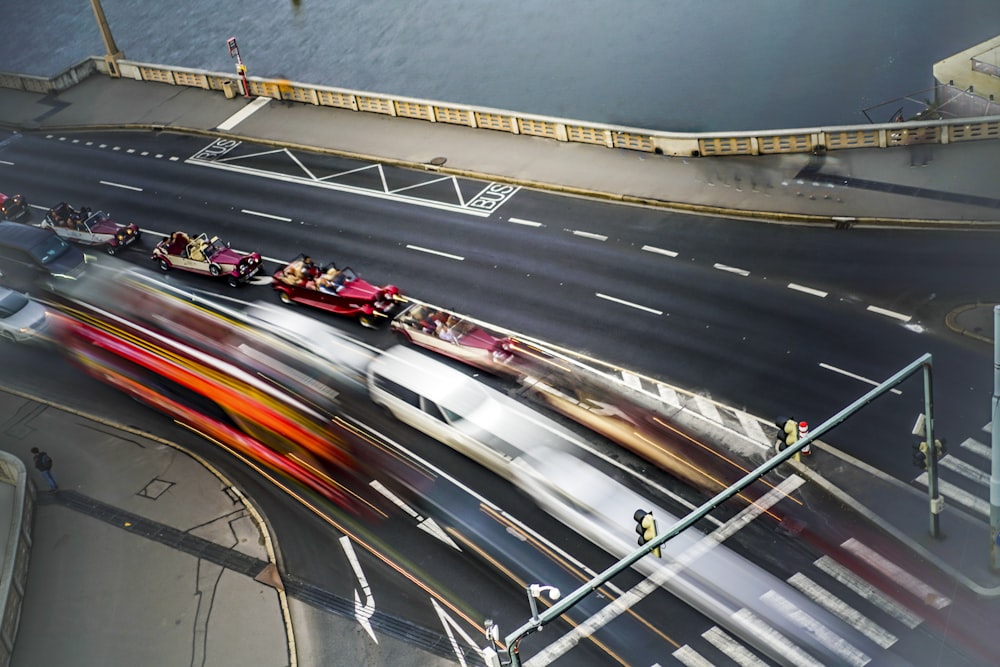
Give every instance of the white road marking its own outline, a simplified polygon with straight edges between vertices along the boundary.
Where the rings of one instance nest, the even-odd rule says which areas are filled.
[[[670,387],[662,384],[657,385],[658,394],[663,401],[672,406],[681,409],[682,405],[676,391]]]
[[[251,210],[245,209],[241,209],[242,213],[276,220],[286,222],[291,222],[292,218],[270,214],[262,212]]]
[[[658,310],[645,306],[628,301],[609,296],[601,293],[595,293],[596,297],[603,299],[648,312],[657,315],[662,315],[663,311]]]
[[[100,184],[115,187],[132,191],[142,192],[143,188],[112,182],[101,180],[99,182]]]
[[[957,473],[962,476],[974,482],[983,486],[987,486],[989,482],[990,474],[966,462],[951,455],[947,455],[939,460],[939,465]]]
[[[454,635],[453,630],[457,632],[469,647],[481,652],[481,648],[477,643],[441,606],[433,596],[431,602],[445,630],[459,663],[463,667],[467,667],[463,651],[460,647]]]
[[[16,163],[4,160],[0,160],[0,164],[2,164],[12,166]]]
[[[938,484],[941,495],[958,503],[983,516],[989,516],[990,512],[990,507],[988,502],[981,498],[977,497],[961,488],[943,480],[938,479]],[[923,472],[913,481],[926,488],[928,484],[928,472]]]
[[[235,113],[218,125],[216,129],[224,131],[230,130],[257,111],[272,100],[268,97],[258,97]]]
[[[870,379],[822,362],[818,364],[820,367],[843,375],[851,378],[877,387],[880,383]],[[894,388],[889,391],[900,396],[902,392]]]
[[[830,651],[839,657],[843,664],[847,664],[857,667],[862,667],[871,661],[871,657],[858,649],[814,617],[798,607],[790,600],[775,591],[771,590],[760,596],[762,600],[803,629],[806,636],[813,637]]]
[[[687,667],[713,667],[712,663],[707,660],[691,647],[685,644],[672,653],[673,657]]]
[[[698,410],[702,415],[710,420],[720,424],[722,423],[722,418],[716,405],[708,399],[696,394],[693,398]]]
[[[758,658],[748,649],[743,646],[735,639],[720,628],[714,626],[701,635],[717,649],[742,667],[766,667],[766,663]]]
[[[893,311],[876,306],[869,305],[866,309],[871,312],[893,318],[904,322],[908,322],[912,319],[911,316],[906,315]]]
[[[942,609],[951,604],[951,600],[925,582],[905,570],[876,551],[865,545],[854,538],[850,538],[840,546],[850,552],[902,586],[927,605],[937,609]]]
[[[960,447],[987,459],[991,460],[992,456],[992,451],[991,447],[971,438],[969,438],[961,443]]]
[[[450,546],[456,550],[461,551],[460,547],[456,544],[446,532],[431,518],[425,518],[415,510],[408,505],[399,497],[377,480],[370,481],[370,486],[388,499],[394,504],[412,517],[417,523],[418,527],[428,533]]]
[[[29,206],[36,209],[45,211],[49,211],[50,209],[49,207],[41,206],[43,205],[31,204],[29,202]]]
[[[906,608],[830,557],[822,556],[813,563],[821,570],[857,594],[911,629],[915,628],[921,623],[923,619]]]
[[[655,570],[651,575],[618,597],[612,602],[538,653],[527,663],[525,667],[547,665],[574,647],[581,641],[629,610],[633,606],[683,571],[692,562],[697,560],[737,532],[804,483],[804,479],[794,473],[721,526],[705,536],[672,561]]]
[[[759,420],[751,415],[741,411],[736,411],[736,415],[747,436],[757,443],[769,448],[772,446],[773,442],[766,434],[763,429]]]
[[[648,245],[644,245],[641,249],[645,251],[653,253],[660,254],[671,257],[677,257],[678,253],[677,252]]]
[[[800,285],[794,283],[790,283],[786,286],[790,289],[813,295],[821,298],[825,298],[828,294],[827,292],[820,290]]]
[[[408,244],[405,248],[426,253],[460,261],[464,261],[464,257],[440,251],[438,251],[422,247]]]
[[[370,620],[375,610],[375,603],[369,586],[351,542],[347,536],[341,536],[340,541],[343,549],[351,565],[356,577],[364,592],[366,600],[364,605],[361,604],[360,594],[356,588],[354,589],[355,599],[355,618],[377,644],[378,640],[371,625]]]
[[[599,234],[576,230],[572,230],[572,233],[577,236],[602,241],[607,241],[608,236]]]
[[[633,389],[642,389],[642,384],[639,376],[623,370],[620,374],[625,385]]]
[[[541,227],[544,225],[542,223],[524,219],[512,217],[507,220],[512,223],[520,225],[535,227]]]
[[[733,614],[733,617],[752,628],[760,640],[768,644],[772,649],[794,665],[801,667],[824,667],[818,662],[755,614],[750,610],[743,608]]]
[[[749,276],[751,272],[739,268],[726,265],[719,263],[715,263],[713,266],[715,269],[736,274],[740,275],[744,277]]]
[[[882,648],[887,649],[897,642],[897,637],[869,619],[844,601],[802,573],[794,573],[787,581],[808,597],[828,611],[840,618],[870,639]]]

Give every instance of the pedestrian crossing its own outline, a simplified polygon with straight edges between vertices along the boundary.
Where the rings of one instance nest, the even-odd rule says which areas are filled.
[[[803,667],[812,667],[827,664],[841,664],[856,667],[879,663],[880,652],[889,651],[910,632],[924,623],[924,617],[883,592],[837,560],[839,555],[854,562],[859,559],[922,603],[928,614],[946,607],[952,602],[939,591],[895,565],[887,556],[851,537],[840,544],[837,552],[820,556],[804,571],[795,572],[786,579],[789,589],[770,589],[759,597],[770,613],[763,614],[743,608],[732,613],[743,628],[752,628],[753,636],[737,636],[719,626],[711,626],[696,639],[684,644],[672,652],[673,662],[656,663],[653,667],[679,664],[689,667],[729,666],[758,667],[775,664],[775,655],[782,663]],[[799,640],[807,637],[813,648]],[[780,632],[774,626],[786,628]]]
[[[938,491],[944,498],[946,503],[964,510],[979,518],[988,519],[990,514],[989,495],[990,470],[992,462],[992,451],[991,446],[970,436],[961,443],[957,449],[948,451],[938,462]],[[928,485],[928,473],[924,470],[913,479],[913,483],[925,489]],[[991,439],[992,421],[981,428],[984,434],[982,441]]]

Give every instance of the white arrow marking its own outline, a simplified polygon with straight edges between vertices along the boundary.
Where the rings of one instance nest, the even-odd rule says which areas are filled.
[[[370,623],[370,619],[375,611],[375,605],[372,593],[350,540],[347,536],[341,536],[340,541],[347,557],[351,564],[355,574],[365,594],[366,601],[363,606],[357,589],[354,590],[355,602],[355,615],[358,622],[368,633],[377,645],[378,640]]]
[[[432,518],[424,518],[415,510],[409,506],[399,497],[377,480],[373,480],[369,485],[416,520],[418,527],[455,549],[461,552],[460,548],[450,537]]]
[[[473,639],[438,603],[434,598],[431,598],[432,603],[445,629],[451,644],[460,664],[464,667],[467,667],[463,652],[460,648],[452,630],[453,629],[458,632],[468,645],[480,651],[482,650]]]

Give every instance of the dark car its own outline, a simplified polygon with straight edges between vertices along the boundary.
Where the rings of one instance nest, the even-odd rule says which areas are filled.
[[[82,273],[86,262],[84,253],[49,230],[8,221],[0,222],[0,280],[6,284],[23,290],[32,288],[40,282],[53,277],[76,278]]]
[[[10,196],[0,193],[0,217],[6,220],[14,220],[27,217],[29,212],[28,205],[23,195],[17,194]]]

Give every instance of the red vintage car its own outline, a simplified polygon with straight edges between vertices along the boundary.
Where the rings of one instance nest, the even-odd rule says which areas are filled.
[[[69,241],[90,246],[103,246],[108,254],[113,255],[137,241],[141,236],[141,229],[134,223],[125,224],[116,222],[106,213],[102,211],[93,212],[84,206],[77,210],[65,202],[61,202],[47,212],[46,216],[38,226],[52,230],[59,236]]]
[[[282,302],[287,304],[300,303],[339,314],[357,318],[363,326],[374,327],[378,317],[390,317],[398,304],[406,300],[395,285],[375,286],[364,280],[350,267],[339,269],[331,262],[321,268],[312,263],[307,255],[300,254],[297,258],[274,274],[272,284]]]
[[[257,252],[244,253],[233,249],[217,237],[210,238],[203,233],[193,237],[179,230],[158,243],[153,250],[152,259],[158,262],[161,269],[166,272],[173,268],[214,277],[224,277],[230,286],[236,287],[247,283],[261,268],[261,255]]]
[[[17,194],[9,196],[0,192],[0,216],[6,220],[18,220],[28,215],[29,211],[28,205],[23,195]]]

